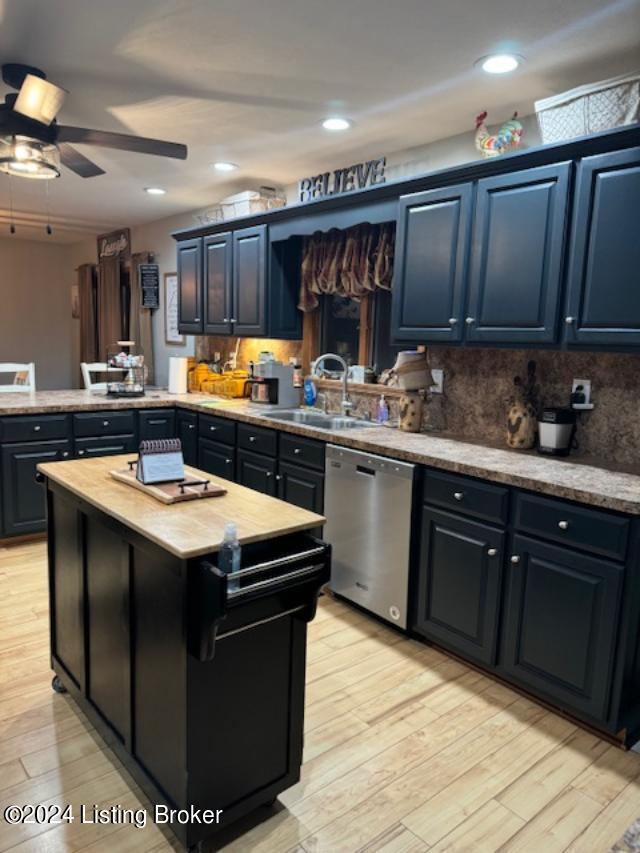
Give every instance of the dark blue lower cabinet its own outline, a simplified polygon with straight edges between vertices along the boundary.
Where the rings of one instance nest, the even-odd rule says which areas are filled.
[[[196,467],[198,463],[198,413],[179,410],[176,413],[176,433],[181,442],[183,455],[185,464]]]
[[[425,506],[422,511],[420,567],[415,614],[414,629],[419,634],[485,664],[494,664],[496,655],[498,616],[505,534],[497,528]]]
[[[198,468],[215,476],[234,481],[235,479],[236,449],[223,443],[200,438],[198,452]]]
[[[242,485],[271,496],[276,496],[277,486],[276,474],[277,464],[275,459],[266,457],[240,448],[237,452],[237,482]]]
[[[603,722],[607,719],[621,603],[623,567],[602,558],[586,556],[580,553],[515,534],[507,561],[507,577],[500,659],[500,665],[508,677],[564,708]]]

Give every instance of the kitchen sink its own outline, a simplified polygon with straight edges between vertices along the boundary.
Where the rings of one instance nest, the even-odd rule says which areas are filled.
[[[286,410],[265,414],[264,417],[268,419],[283,422],[290,422],[333,431],[376,426],[371,422],[366,420],[353,417],[325,414],[321,412],[295,409],[297,410]]]

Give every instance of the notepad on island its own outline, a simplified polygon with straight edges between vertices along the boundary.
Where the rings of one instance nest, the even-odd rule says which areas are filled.
[[[137,479],[145,485],[180,481],[185,478],[183,454],[180,439],[166,439],[164,440],[145,440],[140,443],[139,456],[136,472]]]

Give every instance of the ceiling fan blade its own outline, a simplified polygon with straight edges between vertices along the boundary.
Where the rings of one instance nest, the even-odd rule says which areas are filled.
[[[183,160],[187,158],[187,149],[186,145],[159,140],[117,133],[66,126],[58,126],[57,139],[61,142],[78,143],[140,153],[174,158]]]
[[[46,80],[32,74],[27,74],[16,99],[13,109],[22,115],[46,125],[50,125],[61,107],[67,93],[64,89],[53,84]]]
[[[91,161],[69,144],[67,143],[60,143],[58,147],[61,163],[81,177],[88,178],[105,174],[104,170]]]

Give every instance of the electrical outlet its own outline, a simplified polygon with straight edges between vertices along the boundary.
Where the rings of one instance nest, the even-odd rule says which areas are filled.
[[[579,387],[581,392],[585,394],[585,402],[582,404],[573,404],[573,408],[578,409],[593,409],[593,402],[591,398],[591,380],[586,379],[574,378],[572,384],[572,395]]]
[[[443,369],[432,369],[431,372],[433,383],[430,388],[430,391],[434,394],[443,394],[444,377],[444,373]]]

